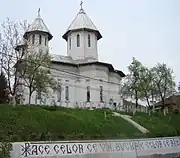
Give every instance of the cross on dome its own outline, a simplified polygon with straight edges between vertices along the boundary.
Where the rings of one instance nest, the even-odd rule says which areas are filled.
[[[83,9],[82,4],[83,6],[83,1],[80,2],[81,10]]]
[[[40,7],[38,10],[38,17],[40,17]]]

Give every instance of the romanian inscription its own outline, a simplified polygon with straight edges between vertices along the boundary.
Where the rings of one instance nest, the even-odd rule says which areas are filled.
[[[167,138],[165,139],[156,139],[144,140],[118,141],[92,142],[91,143],[85,142],[80,143],[80,142],[73,143],[69,142],[61,143],[63,142],[51,143],[23,143],[21,146],[21,156],[25,157],[38,156],[48,156],[79,155],[83,154],[102,153],[123,152],[132,152],[147,151],[151,149],[155,151],[156,152],[163,148],[170,150],[171,148],[175,148],[180,149],[180,138]]]

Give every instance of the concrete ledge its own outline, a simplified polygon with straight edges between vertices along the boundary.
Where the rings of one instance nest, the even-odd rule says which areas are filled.
[[[77,141],[65,141],[43,142],[20,142],[12,143],[13,147],[11,154],[11,158],[67,158],[75,158],[73,157],[80,158],[135,158],[139,157],[143,158],[147,158],[151,157],[156,158],[160,157],[164,158],[169,157],[176,157],[180,156],[180,137],[171,137],[169,138],[162,138],[140,139],[108,140],[99,140]]]

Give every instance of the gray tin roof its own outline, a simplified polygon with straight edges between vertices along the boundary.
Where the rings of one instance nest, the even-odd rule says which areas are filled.
[[[68,34],[70,31],[74,31],[83,30],[92,31],[96,33],[98,41],[101,37],[102,39],[102,36],[99,31],[88,16],[87,15],[84,10],[84,9],[81,8],[80,10],[70,25],[63,36],[62,37],[66,40],[67,40]]]
[[[44,22],[40,15],[40,9],[39,9],[37,18],[33,21],[33,23],[29,26],[24,35],[24,38],[28,39],[27,38],[28,34],[32,32],[43,32],[48,34],[48,39],[51,40],[53,36],[52,35],[47,27]]]

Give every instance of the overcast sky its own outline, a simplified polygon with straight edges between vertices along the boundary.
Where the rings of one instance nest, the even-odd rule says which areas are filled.
[[[133,56],[147,66],[151,67],[158,62],[164,62],[168,64],[168,66],[173,68],[176,78],[176,82],[180,81],[180,57],[180,0],[84,0],[83,7],[88,16],[89,16],[101,33],[103,37],[99,42],[98,48],[99,52],[99,60],[113,64],[114,68],[122,70],[125,73],[127,73],[127,67],[130,63]],[[14,21],[26,20],[30,23],[34,20],[37,15],[38,8],[41,8],[41,16],[54,37],[51,42],[52,51],[56,54],[66,55],[66,42],[61,37],[76,15],[80,8],[80,0],[29,0],[31,1],[23,0],[1,0],[0,23],[7,17]]]

